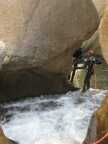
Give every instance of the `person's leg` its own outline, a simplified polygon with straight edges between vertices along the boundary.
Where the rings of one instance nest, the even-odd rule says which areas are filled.
[[[87,91],[90,87],[90,77],[87,81]]]
[[[71,81],[70,79],[71,83],[73,83],[74,78],[76,70],[75,66],[72,73]]]
[[[90,83],[92,75],[92,73],[91,71],[88,75],[87,87],[87,91],[90,87]]]
[[[81,91],[85,92],[88,88],[90,83],[88,82],[90,82],[89,79],[89,71],[87,71],[84,81],[83,90]]]
[[[82,90],[82,92],[85,92],[87,88],[87,74],[84,80],[84,84]]]
[[[84,80],[84,86],[83,84],[82,92],[85,92],[86,90],[86,82]]]

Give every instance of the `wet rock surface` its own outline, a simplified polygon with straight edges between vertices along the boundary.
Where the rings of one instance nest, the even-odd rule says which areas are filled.
[[[16,100],[20,98],[25,98],[25,97],[45,95],[54,94],[59,93],[57,94],[65,93],[70,90],[75,91],[73,90],[77,90],[77,88],[75,88],[69,83],[68,82],[66,78],[63,74],[53,74],[53,75],[49,73],[43,73],[45,74],[38,73],[32,70],[23,70],[25,71],[10,72],[6,72],[0,73],[0,103],[7,101],[10,102],[8,101]]]
[[[1,19],[0,26],[0,38],[2,45],[2,49],[0,54],[1,58],[0,64],[3,70],[2,65],[6,65],[4,69],[19,69],[34,66],[36,67],[39,66],[49,71],[56,72],[62,72],[66,71],[69,67],[70,62],[72,53],[74,49],[81,45],[82,41],[86,40],[93,34],[97,27],[99,22],[98,15],[94,6],[91,0],[88,1],[84,0],[68,0],[66,4],[64,0],[57,1],[49,0],[42,1],[36,0],[37,1],[31,0],[27,0],[26,4],[21,0],[16,0],[12,2],[4,0],[0,2],[0,14],[1,12],[0,19]]]
[[[107,93],[105,98],[101,106],[93,115],[91,119],[90,126],[89,126],[87,135],[85,140],[84,143],[85,144],[87,143],[88,144],[96,141],[100,139],[104,136],[105,136],[106,133],[108,133],[108,93]],[[108,143],[108,139],[106,138],[100,143],[105,144],[107,144]]]
[[[90,39],[85,41],[82,46],[86,48],[93,48],[96,54],[101,56],[102,58],[102,52],[100,42],[100,36],[99,27],[96,32],[92,35]],[[93,0],[93,2],[95,6],[98,13],[98,14],[100,21],[103,19],[104,12],[106,4],[106,0]],[[99,26],[100,28],[100,23]]]

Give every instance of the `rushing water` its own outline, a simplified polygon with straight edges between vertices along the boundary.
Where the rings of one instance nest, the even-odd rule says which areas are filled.
[[[2,125],[6,135],[10,138],[11,138],[17,141],[21,144],[75,144],[79,143],[78,144],[82,142],[86,135],[88,125],[92,114],[100,104],[106,92],[105,90],[95,90],[95,92],[92,88],[91,90],[82,95],[79,91],[73,93],[69,92],[64,95],[60,95],[43,97],[32,98],[24,101],[21,101],[3,106],[4,111],[4,115],[2,121]]]

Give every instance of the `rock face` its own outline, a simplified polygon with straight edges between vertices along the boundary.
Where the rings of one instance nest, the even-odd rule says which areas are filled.
[[[69,53],[71,53],[71,48],[74,48],[81,44],[81,42],[90,37],[92,33],[96,30],[98,23],[98,17],[95,9],[92,4],[91,0],[88,1],[84,0],[68,0],[66,4],[64,0],[54,0],[56,1],[50,0],[46,0],[42,1],[38,0],[34,1],[35,0],[27,0],[26,4],[23,0],[8,1],[4,0],[5,1],[0,1],[0,14],[1,12],[0,19],[0,38],[6,45],[4,49],[5,53],[2,63],[3,65],[8,64],[7,69],[12,69],[28,67],[35,66],[40,66],[45,69],[49,71],[57,72],[66,71],[66,66],[69,62]],[[3,49],[2,52],[3,54]]]
[[[100,43],[102,48],[102,52],[105,59],[108,64],[108,0],[106,0],[106,6],[103,17],[101,21],[99,33],[101,34],[99,34],[100,36]]]
[[[7,138],[4,133],[2,128],[0,126],[0,144],[18,144],[18,143],[14,141]]]
[[[107,133],[108,133],[108,92],[105,99],[103,102],[101,107],[93,114],[90,124],[90,127],[89,125],[87,136],[84,142],[84,144],[89,144],[96,141],[97,140],[101,138]],[[104,144],[108,144],[108,138],[107,138],[101,143]]]
[[[13,91],[21,91],[20,85],[23,80],[24,84],[25,79],[29,79],[29,85],[33,85],[35,82],[35,88],[38,87],[38,83],[43,85],[42,87],[47,85],[47,89],[51,89],[50,83],[53,83],[54,87],[51,88],[55,90],[58,84],[61,89],[65,88],[64,81],[64,74],[69,72],[71,68],[72,60],[72,54],[76,48],[80,46],[83,41],[87,39],[93,34],[97,27],[99,22],[98,15],[96,10],[91,0],[67,0],[67,2],[64,0],[46,0],[42,1],[38,0],[26,0],[26,4],[24,0],[16,0],[12,1],[2,0],[0,2],[0,71],[1,69],[0,80],[1,80],[0,89],[2,89],[1,94],[4,97],[7,89],[13,89]],[[29,94],[36,94],[36,92],[30,92],[33,91],[32,86],[27,89],[25,89],[23,84],[23,88],[26,93],[22,93],[22,95],[26,95],[27,91],[29,88]],[[16,87],[14,86],[14,82],[18,86]],[[14,70],[13,75],[11,74]],[[60,77],[61,73],[63,76]],[[23,70],[25,72],[20,72]],[[39,76],[40,74],[41,78]]]
[[[95,49],[97,54],[103,55],[107,63],[108,63],[108,0],[93,0],[94,5],[95,5],[98,12],[99,18],[100,16],[100,22],[101,20],[98,31],[88,40],[84,42],[83,47],[91,47]]]
[[[92,36],[89,40],[85,41],[82,46],[86,48],[93,48],[94,49],[96,54],[101,55],[102,55],[101,46],[99,40],[99,34],[100,36],[99,32],[99,28]],[[101,20],[103,16],[105,7],[106,5],[106,0],[93,0],[93,2],[97,10],[98,14],[98,15],[100,19]]]

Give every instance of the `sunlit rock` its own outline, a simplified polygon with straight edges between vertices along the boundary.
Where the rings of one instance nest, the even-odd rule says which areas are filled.
[[[96,8],[99,15],[100,18],[103,14],[106,3],[106,0],[92,0]]]
[[[93,115],[89,126],[88,131],[86,138],[84,142],[84,144],[89,144],[98,140],[104,136],[104,135],[108,133],[108,93],[107,93],[105,98],[101,106]],[[106,138],[100,143],[104,144],[108,144],[108,138]]]
[[[64,72],[68,69],[71,62],[71,55],[73,50],[79,46],[83,41],[87,39],[93,34],[97,27],[99,22],[95,7],[93,5],[91,0],[87,1],[88,0],[67,0],[67,2],[64,0],[47,0],[41,1],[37,0],[35,1],[31,0],[27,0],[26,3],[22,0],[11,1],[4,0],[0,2],[0,40],[5,41],[7,54],[10,58],[9,64],[11,64],[7,66],[7,69],[26,68],[24,67],[40,66],[44,69],[54,72]],[[4,63],[5,65],[5,60]]]
[[[105,59],[108,64],[108,0],[106,0],[106,5],[103,17],[101,21],[99,32],[100,38],[100,43],[102,48],[102,52]]]
[[[94,49],[95,53],[102,56],[101,46],[99,40],[99,29],[97,29],[97,30],[92,36],[89,40],[87,40],[83,43],[82,47],[86,48],[90,48]],[[93,2],[95,6],[98,13],[98,14],[100,21],[103,16],[104,12],[104,11],[106,4],[106,0],[93,0]]]

